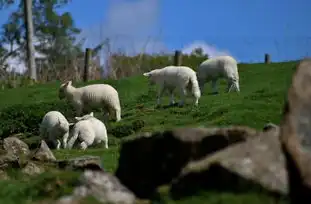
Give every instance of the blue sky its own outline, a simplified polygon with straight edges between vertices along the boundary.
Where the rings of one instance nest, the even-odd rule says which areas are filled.
[[[311,0],[222,0],[213,1],[201,0],[88,0],[73,0],[64,10],[71,12],[77,26],[83,29],[82,35],[88,38],[84,46],[93,46],[106,38],[110,38],[115,49],[122,49],[140,51],[146,46],[146,51],[169,51],[180,49],[186,52],[197,46],[201,46],[212,56],[222,55],[227,53],[235,57],[241,62],[256,62],[263,60],[264,53],[270,53],[273,61],[280,61],[298,59],[309,55],[311,50],[311,28],[310,24],[311,14]],[[0,24],[4,23],[11,10],[0,12]]]

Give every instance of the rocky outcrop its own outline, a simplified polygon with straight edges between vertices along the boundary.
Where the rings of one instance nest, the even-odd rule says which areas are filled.
[[[83,156],[70,159],[57,161],[58,165],[59,168],[65,170],[88,170],[86,169],[92,170],[96,170],[103,171],[102,162],[100,157],[98,156],[85,155]]]
[[[181,128],[162,132],[158,132],[151,134],[146,134],[133,140],[125,142],[122,146],[120,151],[119,164],[115,174],[120,180],[124,184],[140,198],[149,198],[153,196],[157,187],[163,184],[170,183],[174,177],[178,176],[181,170],[189,161],[198,160],[204,158],[208,155],[225,148],[230,145],[245,141],[250,138],[256,137],[257,131],[248,127],[238,127],[220,128]]]
[[[73,194],[69,196],[61,197],[57,204],[68,204],[79,203],[79,199],[80,200],[88,196],[92,196],[101,203],[122,204],[134,204],[136,199],[135,195],[131,191],[121,184],[119,180],[114,176],[108,173],[100,171],[94,171],[86,170],[82,175],[80,179],[80,185],[75,188]]]
[[[286,170],[284,164],[284,157],[282,154],[280,144],[278,139],[279,133],[278,129],[271,129],[271,130],[261,133],[255,138],[250,139],[245,142],[233,145],[210,156],[196,161],[190,161],[183,169],[180,175],[172,181],[171,194],[174,199],[179,199],[182,197],[195,194],[198,190],[212,190],[238,192],[245,192],[253,190],[257,191],[259,190],[274,194],[285,196],[288,192],[288,181],[286,175]]]
[[[280,140],[284,154],[286,158],[286,165],[289,181],[289,193],[292,203],[311,203],[311,126],[311,59],[307,59],[302,61],[297,65],[296,70],[292,78],[292,83],[289,89],[286,103],[284,109],[284,117],[280,126]]]
[[[3,149],[10,154],[19,155],[28,155],[30,152],[29,148],[27,144],[16,137],[13,136],[11,137],[4,138],[2,146]]]
[[[33,156],[32,159],[34,160],[46,162],[51,162],[56,161],[56,159],[54,155],[44,140],[41,140],[41,143],[39,148],[35,151]]]
[[[44,140],[41,141],[40,147],[32,152],[28,149],[28,145],[16,137],[9,137],[1,141],[0,150],[0,170],[5,171],[9,169],[20,169],[24,173],[30,175],[40,174],[46,170],[46,168],[52,168],[60,170],[64,170],[75,171],[77,170],[82,171],[87,169],[103,171],[102,165],[101,158],[97,156],[89,156],[87,155],[75,158],[72,158],[64,160],[57,160],[52,152]]]

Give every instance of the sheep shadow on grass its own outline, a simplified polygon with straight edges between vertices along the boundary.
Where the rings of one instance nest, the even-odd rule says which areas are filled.
[[[180,107],[180,108],[184,106],[185,105],[181,106],[176,102],[177,103],[165,105],[157,105],[156,104],[155,109],[166,109],[174,107]]]

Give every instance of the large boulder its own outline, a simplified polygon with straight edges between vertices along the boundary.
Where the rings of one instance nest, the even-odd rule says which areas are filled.
[[[292,83],[288,91],[286,103],[284,109],[284,116],[280,126],[281,131],[280,138],[284,154],[286,158],[286,167],[288,172],[289,184],[289,193],[292,203],[311,203],[311,59],[306,59],[301,61],[300,61],[292,78]]]
[[[135,195],[131,191],[121,184],[119,180],[114,176],[108,173],[100,171],[85,170],[80,179],[80,185],[75,188],[72,195],[63,197],[59,199],[58,204],[80,203],[78,201],[88,196],[92,196],[101,203],[121,204],[134,204],[136,200]]]
[[[98,156],[86,155],[78,157],[64,160],[61,160],[57,161],[58,167],[58,168],[66,170],[82,170],[82,171],[87,169],[90,170],[96,170],[103,171],[102,162],[101,158]]]
[[[30,152],[28,145],[24,142],[16,137],[13,136],[11,137],[4,138],[2,146],[3,149],[9,153],[16,155],[28,155]]]
[[[1,142],[0,149],[0,169],[5,170],[5,169],[14,168],[21,168],[27,164],[26,160],[30,152],[28,145],[16,137],[15,136],[11,136],[11,137],[4,138]]]
[[[53,153],[48,146],[44,140],[41,140],[41,142],[40,146],[34,153],[32,159],[35,160],[45,162],[51,162],[56,161],[56,159]]]
[[[257,131],[251,128],[236,126],[238,127],[220,128],[180,128],[152,134],[149,133],[135,139],[123,143],[120,151],[119,164],[115,174],[120,180],[124,184],[140,198],[145,199],[151,198],[155,195],[157,186],[171,182],[174,177],[178,176],[181,170],[189,161],[196,160],[206,157],[206,155],[216,152],[238,142],[242,142],[249,138],[253,138],[257,135]]]
[[[288,183],[286,174],[284,158],[282,154],[280,144],[278,139],[279,135],[279,129],[272,129],[265,132],[258,134],[258,137],[249,140],[245,142],[233,145],[212,155],[196,161],[189,162],[183,169],[180,175],[172,181],[171,190],[171,196],[175,199],[179,199],[185,196],[191,196],[202,190],[212,190],[237,192],[256,191],[260,190],[273,195],[284,196],[288,193]]]

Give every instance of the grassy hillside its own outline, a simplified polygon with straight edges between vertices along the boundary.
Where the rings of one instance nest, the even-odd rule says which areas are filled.
[[[246,125],[260,129],[268,122],[279,123],[281,116],[285,94],[288,87],[295,63],[290,62],[286,63],[274,63],[269,65],[261,64],[240,64],[240,93],[225,93],[226,81],[220,81],[219,95],[208,95],[211,91],[210,84],[206,84],[205,90],[197,108],[192,106],[192,99],[188,99],[187,104],[184,108],[175,107],[155,109],[156,96],[155,87],[150,88],[147,84],[147,79],[141,76],[137,76],[116,81],[93,81],[89,84],[102,82],[111,84],[119,91],[122,107],[122,122],[117,124],[112,122],[107,125],[109,132],[109,151],[100,147],[90,148],[85,152],[78,150],[66,150],[54,151],[57,158],[73,157],[85,154],[98,155],[102,157],[105,169],[113,172],[117,164],[119,145],[122,139],[142,131],[148,131],[159,130],[179,126],[208,126]],[[4,137],[17,132],[29,132],[23,140],[31,144],[38,140],[37,131],[37,125],[44,113],[53,109],[63,111],[70,121],[74,115],[71,108],[58,98],[58,88],[61,83],[54,83],[43,85],[37,85],[26,88],[20,88],[0,91],[0,135]],[[60,175],[52,175],[46,174],[27,181],[16,175],[12,181],[0,181],[0,201],[11,203],[42,198],[42,196],[56,197],[70,191],[70,186],[48,191],[43,189],[47,179],[67,177],[69,181],[73,176]],[[182,201],[177,203],[211,203],[276,203],[265,195],[255,194],[234,195],[230,194],[215,194],[209,193]],[[168,96],[162,101],[165,105],[169,103]],[[102,118],[101,112],[95,112],[95,116]],[[79,87],[83,84],[73,84]],[[167,200],[171,203],[175,202]]]

